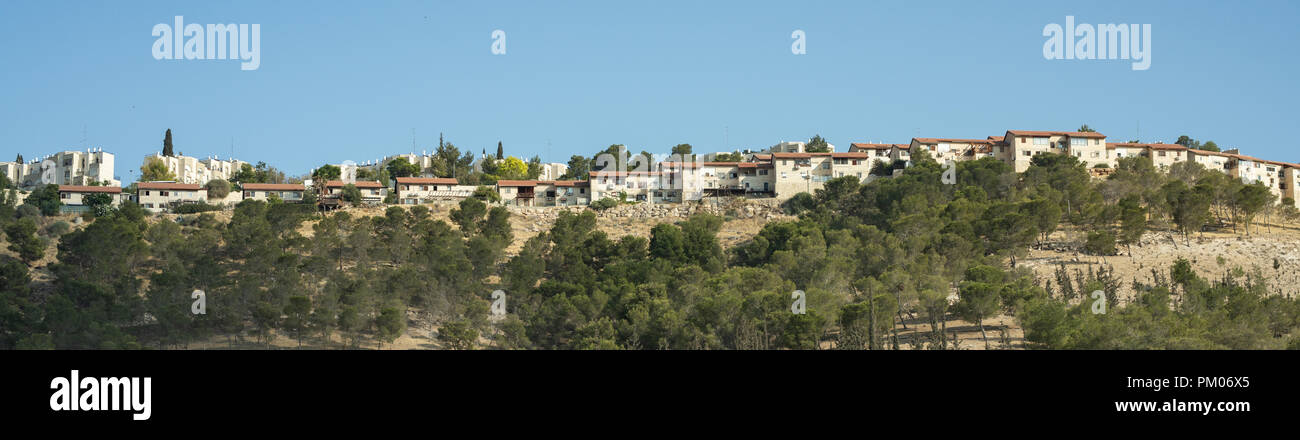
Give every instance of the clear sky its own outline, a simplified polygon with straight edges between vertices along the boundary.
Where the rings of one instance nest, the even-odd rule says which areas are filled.
[[[1181,133],[1267,159],[1300,162],[1295,143],[1300,2],[1286,1],[659,1],[414,1],[318,2],[292,1],[118,2],[5,0],[0,11],[0,160],[96,146],[117,154],[117,176],[133,181],[142,156],[160,150],[164,130],[172,128],[177,151],[190,156],[229,155],[252,162],[265,161],[295,175],[323,164],[434,149],[440,132],[463,150],[492,150],[502,140],[507,154],[562,162],[621,142],[635,151],[667,152],[672,145],[690,142],[697,152],[767,147],[783,140],[805,140],[818,132],[843,151],[852,142],[907,142],[913,137],[986,137],[1009,129],[1073,130],[1085,123],[1117,141],[1140,140],[1173,142]],[[1149,23],[1152,27],[1151,68],[1137,72],[1124,60],[1048,60],[1043,57],[1044,25],[1065,22],[1069,14],[1079,23]],[[154,24],[171,23],[178,14],[188,23],[261,24],[260,69],[245,72],[232,60],[154,60]],[[806,55],[791,54],[792,31],[806,32]],[[506,31],[506,55],[493,55],[492,31]]]

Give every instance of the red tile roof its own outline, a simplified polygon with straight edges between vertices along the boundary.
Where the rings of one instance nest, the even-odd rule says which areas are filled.
[[[903,144],[886,144],[864,143],[853,143],[850,145],[850,149],[856,148],[861,149],[872,149],[876,150],[885,149],[890,149]]]
[[[184,184],[173,182],[140,182],[136,184],[138,189],[158,190],[196,191],[201,189],[201,186],[197,184]]]
[[[498,180],[496,184],[499,187],[525,187],[536,186],[540,183],[541,184],[548,184],[547,182],[535,180]]]
[[[828,153],[772,153],[774,159],[806,158],[817,157],[848,158],[852,158],[865,159],[870,157],[869,153],[861,152],[854,152],[832,153],[826,152]]]
[[[945,143],[959,143],[982,144],[990,144],[995,142],[993,140],[985,139],[967,139],[945,138],[913,138],[913,140],[919,143],[927,144],[944,142]]]
[[[255,190],[274,191],[305,191],[305,187],[301,184],[272,184],[250,183],[242,184],[242,190],[250,190],[257,191]]]
[[[1105,138],[1106,136],[1100,133],[1094,132],[1074,132],[1052,131],[1015,130],[1008,130],[1007,133],[1017,136],[1039,137],[1048,136],[1062,136],[1088,138]]]
[[[357,181],[353,184],[358,188],[382,188],[385,186],[377,181]],[[334,188],[347,186],[344,182],[336,180],[327,181],[326,188]]]
[[[453,178],[432,178],[410,177],[400,177],[396,179],[398,184],[415,184],[424,185],[428,184],[437,185],[457,185],[458,181]]]
[[[66,192],[91,193],[122,193],[122,187],[110,186],[87,186],[65,185],[59,185],[59,192]]]

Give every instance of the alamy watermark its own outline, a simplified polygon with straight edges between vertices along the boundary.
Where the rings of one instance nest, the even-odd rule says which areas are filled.
[[[1151,24],[1075,24],[1075,16],[1067,16],[1065,26],[1055,23],[1049,23],[1043,29],[1042,35],[1048,38],[1043,46],[1043,57],[1049,60],[1132,60],[1132,70],[1146,70],[1150,67],[1152,54],[1151,31]]]
[[[156,24],[152,29],[152,35],[157,38],[152,47],[152,54],[155,60],[241,60],[241,70],[257,70],[260,66],[260,24],[206,24],[185,24],[182,16],[175,16],[174,26],[163,23]]]

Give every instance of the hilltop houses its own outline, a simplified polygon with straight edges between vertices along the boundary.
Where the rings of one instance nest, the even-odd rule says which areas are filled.
[[[29,190],[39,185],[48,184],[80,186],[121,186],[121,181],[114,173],[114,155],[99,148],[92,148],[84,151],[69,150],[21,162],[0,162],[0,173],[6,176],[19,187],[25,190]]]
[[[903,168],[912,165],[913,155],[922,150],[939,163],[996,159],[1020,173],[1028,169],[1035,155],[1050,153],[1074,156],[1098,179],[1111,174],[1121,158],[1148,157],[1156,168],[1166,172],[1177,164],[1193,162],[1249,184],[1263,184],[1280,200],[1297,198],[1300,185],[1300,164],[1267,160],[1241,154],[1239,150],[1205,151],[1167,143],[1108,142],[1105,134],[1089,131],[1009,130],[997,135],[978,137],[914,137],[907,143],[851,143],[846,152],[809,152],[804,142],[782,142],[765,149],[726,157],[740,161],[716,161],[720,154],[699,154],[648,164],[640,162],[632,169],[618,165],[593,170],[582,180],[559,180],[567,171],[567,164],[544,163],[536,180],[501,180],[486,186],[496,192],[503,204],[518,206],[583,206],[605,198],[648,203],[679,203],[718,197],[738,197],[790,199],[799,193],[815,193],[833,178],[852,177],[864,182],[895,175]],[[50,179],[60,185],[60,195],[69,211],[84,209],[83,197],[98,193],[111,194],[114,205],[131,198],[151,212],[162,212],[183,204],[208,202],[203,184],[216,179],[230,180],[246,162],[230,159],[151,155],[144,160],[161,160],[178,179],[172,182],[139,182],[136,194],[125,194],[113,174],[113,155],[98,149],[67,151],[23,163],[0,161],[0,171],[26,190]],[[472,198],[480,186],[459,184],[458,179],[428,176],[432,155],[406,154],[387,157],[401,157],[426,169],[425,176],[400,177],[388,182],[361,180],[355,182],[363,204],[392,203],[410,205]],[[221,203],[230,204],[245,200],[280,200],[291,203],[303,201],[306,191],[316,191],[323,207],[338,206],[346,183],[340,179],[314,185],[245,183]],[[356,167],[370,167],[377,172],[384,159],[346,169],[355,176]]]

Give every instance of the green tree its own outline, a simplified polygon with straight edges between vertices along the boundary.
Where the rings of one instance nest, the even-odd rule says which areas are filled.
[[[91,212],[97,217],[102,217],[107,215],[111,212],[113,199],[108,193],[94,193],[83,196],[83,203],[90,208]]]
[[[208,199],[225,199],[230,193],[232,188],[229,181],[221,179],[214,179],[209,181],[204,185],[207,190]]]
[[[387,163],[386,168],[390,178],[407,177],[419,175],[421,171],[419,166],[410,162],[406,157],[397,157]]]
[[[140,167],[141,173],[139,181],[143,182],[158,181],[176,181],[176,176],[160,158],[151,156],[145,159],[144,164]]]
[[[283,311],[285,317],[282,323],[283,328],[291,334],[297,339],[299,349],[302,345],[302,339],[311,318],[311,302],[309,298],[305,296],[291,296]]]
[[[163,145],[162,155],[169,157],[174,157],[172,133],[170,129],[167,129],[164,136]]]
[[[805,146],[805,152],[816,153],[828,152],[830,151],[828,142],[818,134],[812,137]]]
[[[511,155],[505,159],[498,167],[498,174],[502,179],[513,180],[521,180],[527,178],[528,169],[528,165],[520,159]]]
[[[332,180],[337,180],[341,178],[341,168],[335,165],[326,164],[313,171],[311,176],[316,182],[323,183]]]
[[[59,186],[54,184],[45,184],[37,187],[30,193],[24,202],[26,204],[36,206],[40,211],[41,215],[46,216],[58,215],[63,205],[60,198],[59,191]]]
[[[681,155],[679,156],[686,158],[694,158],[692,151],[693,147],[689,144],[683,143],[684,144],[679,144],[671,148],[671,154],[675,156]]]
[[[561,177],[562,180],[586,180],[588,177],[588,173],[590,168],[591,160],[583,156],[575,155],[569,159],[566,172]]]
[[[395,307],[388,307],[383,309],[376,319],[376,323],[382,348],[382,342],[392,343],[405,332],[406,326],[406,320],[403,312]]]
[[[11,223],[5,227],[5,232],[9,242],[8,249],[18,254],[20,259],[24,262],[28,264],[40,259],[44,255],[45,243],[38,237],[35,234],[37,227],[36,223],[30,218],[25,218]]]
[[[350,183],[343,186],[340,197],[344,201],[355,204],[360,203],[362,199],[362,194],[355,184]]]
[[[472,350],[478,337],[478,332],[466,321],[451,321],[443,324],[439,330],[437,338],[441,342],[449,349],[458,350]]]

